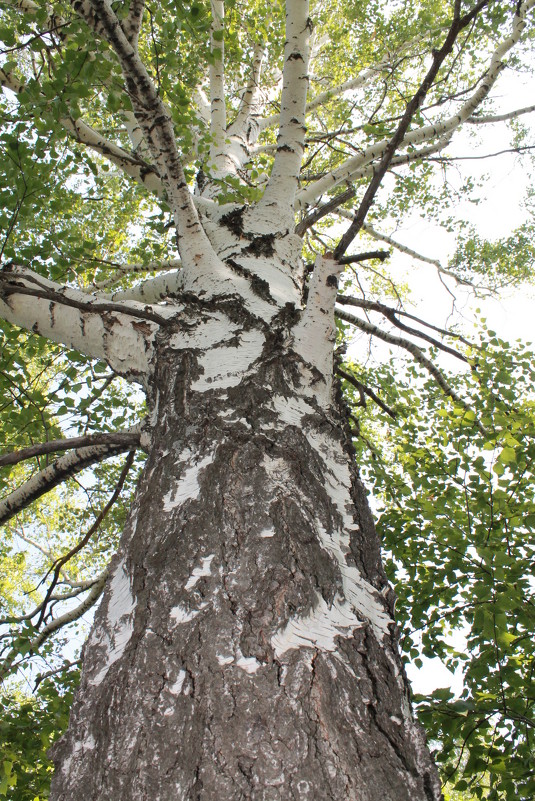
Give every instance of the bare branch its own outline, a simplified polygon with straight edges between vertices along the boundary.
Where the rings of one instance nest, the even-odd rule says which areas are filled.
[[[307,229],[311,227],[324,217],[333,212],[341,205],[350,200],[355,196],[356,192],[355,187],[351,186],[345,190],[317,208],[314,212],[308,215],[296,225],[295,233],[300,236],[303,236]]]
[[[452,272],[443,267],[439,260],[433,259],[419,253],[413,249],[400,243],[389,236],[379,232],[368,223],[364,222],[362,228],[368,235],[377,240],[390,245],[400,252],[404,253],[422,262],[434,265],[439,273],[452,278],[458,283],[464,285],[473,286],[472,283],[456,275]],[[338,209],[338,214],[352,220],[352,215],[344,209]]]
[[[115,488],[110,498],[102,510],[97,516],[93,524],[79,542],[63,556],[56,560],[50,570],[53,570],[53,577],[43,601],[39,618],[35,625],[35,629],[39,628],[46,616],[47,606],[56,585],[57,585],[62,569],[75,555],[81,551],[97,531],[110,510],[118,499],[120,495],[129,472],[133,464],[135,456],[135,448],[128,455]]]
[[[387,343],[400,347],[408,351],[414,358],[419,363],[430,373],[444,393],[450,397],[457,403],[467,409],[469,409],[468,405],[455,391],[447,381],[443,373],[432,362],[424,353],[422,349],[408,339],[401,338],[384,331],[377,326],[359,318],[352,314],[338,308],[334,311],[337,317],[353,325],[366,333],[376,337]]]
[[[411,319],[427,328],[435,331],[442,336],[456,339],[471,348],[477,347],[475,344],[469,341],[459,334],[439,327],[427,322],[412,314],[401,309],[388,309],[393,313]],[[373,301],[338,295],[337,302],[343,305],[353,305],[364,309],[380,311],[380,307],[384,307],[384,304],[380,304]]]
[[[361,397],[361,405],[365,406],[365,399],[362,403],[363,395],[367,395],[371,399],[384,411],[393,419],[396,420],[398,416],[396,412],[383,401],[379,397],[371,388],[359,381],[356,377],[339,367],[338,367],[336,371],[338,375],[352,385],[358,390]]]
[[[67,439],[53,440],[43,443],[39,443],[17,451],[0,455],[0,467],[17,464],[25,460],[52,453],[96,445],[103,445],[112,444],[137,447],[140,443],[140,433],[133,431],[127,432],[114,432],[99,434],[91,434]]]
[[[132,448],[132,443],[124,444],[97,445],[81,448],[61,457],[52,464],[35,474],[22,485],[0,501],[0,524],[4,524],[34,501],[71,477],[81,472],[87,467]]]
[[[371,311],[379,312],[395,326],[407,333],[425,340],[435,347],[445,352],[466,363],[468,362],[467,358],[462,354],[422,331],[405,325],[398,319],[398,315],[404,315],[402,311],[394,309],[378,302],[369,301],[341,295],[338,295],[337,302],[342,305],[349,305]],[[425,326],[430,327],[427,323],[423,323]],[[443,333],[449,335],[447,331]],[[411,319],[419,319],[414,317]]]

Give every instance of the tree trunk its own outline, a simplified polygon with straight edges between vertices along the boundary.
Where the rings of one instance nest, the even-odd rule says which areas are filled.
[[[51,798],[55,801],[201,801],[289,801],[437,801],[442,795],[422,731],[413,720],[393,622],[393,595],[381,566],[378,544],[363,487],[358,479],[344,410],[338,397],[319,403],[326,379],[307,367],[288,345],[298,315],[288,307],[268,325],[246,313],[232,297],[197,313],[196,324],[182,320],[180,331],[160,333],[149,401],[152,424],[149,456],[101,605],[84,652],[84,669],[68,732],[53,749],[57,767]]]

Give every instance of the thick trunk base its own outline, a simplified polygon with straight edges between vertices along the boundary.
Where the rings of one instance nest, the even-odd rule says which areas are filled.
[[[412,718],[392,620],[392,594],[381,568],[375,532],[337,408],[322,412],[311,397],[304,398],[274,363],[224,393],[192,393],[187,358],[177,370],[171,355],[161,361],[156,383],[159,409],[151,451],[123,540],[85,652],[83,675],[68,734],[54,748],[58,767],[51,798],[55,801],[279,801],[439,801],[439,782],[421,731]]]

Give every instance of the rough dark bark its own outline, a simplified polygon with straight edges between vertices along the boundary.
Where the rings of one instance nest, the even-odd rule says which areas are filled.
[[[82,683],[74,705],[69,733],[53,749],[58,766],[51,797],[56,801],[117,799],[123,801],[220,801],[292,799],[322,801],[438,801],[440,786],[420,729],[412,718],[392,620],[393,599],[380,562],[378,543],[362,485],[357,476],[342,407],[334,400],[325,411],[303,392],[303,365],[284,345],[288,332],[282,329],[263,334],[262,355],[242,379],[234,377],[225,387],[195,391],[203,377],[195,350],[178,352],[171,347],[169,331],[162,336],[152,388],[153,428],[151,450],[105,595],[85,651]],[[361,609],[352,607],[344,598],[353,585],[343,578],[343,563],[364,578]]]

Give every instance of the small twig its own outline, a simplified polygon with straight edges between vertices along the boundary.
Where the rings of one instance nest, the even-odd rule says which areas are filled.
[[[48,572],[47,575],[53,570],[53,577],[43,601],[40,615],[35,627],[38,629],[43,622],[46,614],[46,606],[52,595],[54,589],[59,579],[61,568],[80,551],[83,549],[93,535],[99,528],[102,522],[120,495],[128,474],[132,466],[135,456],[135,451],[130,451],[114,491],[110,499],[98,516],[93,524],[88,531],[78,543],[68,553],[56,560]]]
[[[371,388],[361,382],[356,377],[339,367],[336,370],[339,376],[351,384],[358,390],[361,400],[360,406],[365,406],[365,399],[363,402],[363,395],[366,395],[370,398],[385,412],[393,419],[396,420],[398,416],[396,412],[383,401],[379,397]]]

